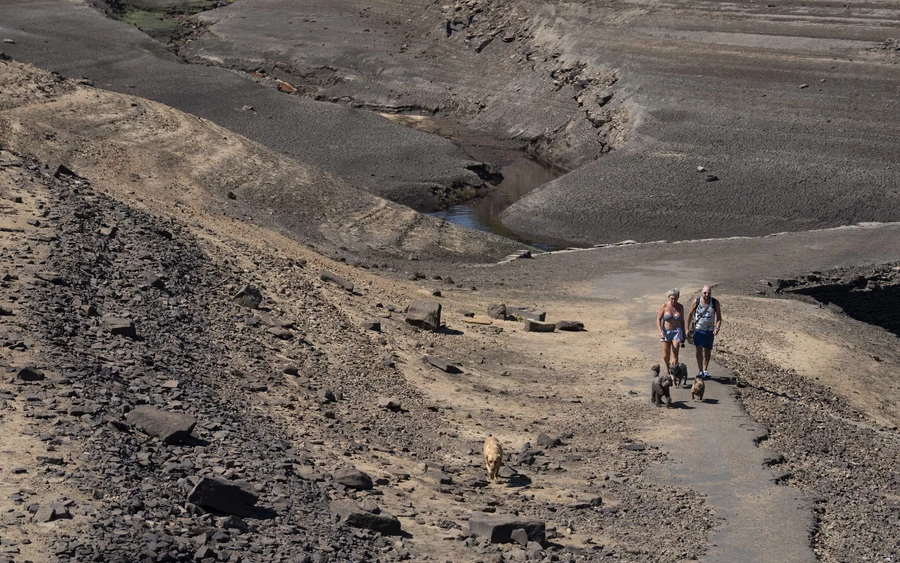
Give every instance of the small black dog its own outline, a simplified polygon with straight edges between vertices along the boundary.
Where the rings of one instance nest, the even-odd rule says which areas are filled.
[[[687,383],[688,375],[688,370],[686,364],[682,363],[677,363],[679,364],[673,365],[669,368],[669,373],[672,377],[675,385],[684,385]]]
[[[655,403],[657,407],[662,406],[662,400],[665,396],[667,408],[671,408],[672,402],[670,394],[670,389],[673,384],[673,379],[671,375],[660,375],[660,369],[659,365],[653,365],[652,372],[654,376],[651,387],[651,402]]]

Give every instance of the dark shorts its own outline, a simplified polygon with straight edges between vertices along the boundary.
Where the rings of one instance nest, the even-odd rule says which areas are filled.
[[[699,330],[694,332],[693,337],[694,344],[699,348],[705,348],[710,350],[713,348],[714,336],[713,332],[709,331],[701,331]]]

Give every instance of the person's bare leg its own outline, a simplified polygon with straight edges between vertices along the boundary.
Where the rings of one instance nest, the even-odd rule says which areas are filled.
[[[709,349],[703,348],[703,366],[702,371],[707,373],[709,364],[711,357],[711,350]]]
[[[673,360],[673,364],[676,365],[679,363],[679,357],[681,342],[673,339],[671,347]]]
[[[698,370],[701,374],[704,370],[704,366],[703,362],[704,358],[704,353],[702,352],[706,349],[700,346],[696,346],[696,357],[698,368]]]
[[[665,373],[669,373],[668,372],[670,365],[670,360],[671,342],[667,341],[662,342],[663,352],[663,360],[666,367]]]

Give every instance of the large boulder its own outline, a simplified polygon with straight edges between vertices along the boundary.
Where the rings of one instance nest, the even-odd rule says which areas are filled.
[[[379,510],[376,506],[373,511],[365,510],[354,502],[349,500],[336,500],[331,503],[331,511],[340,517],[341,521],[351,526],[379,532],[384,535],[399,535],[401,531],[401,523],[395,516]]]
[[[406,315],[405,321],[409,324],[425,330],[436,331],[440,328],[442,307],[440,303],[433,301],[428,301],[418,300],[410,303]]]
[[[513,530],[524,529],[527,535],[528,540],[544,544],[546,540],[545,535],[545,522],[540,520],[531,520],[512,515],[490,514],[482,512],[474,512],[469,519],[469,533],[479,537],[489,538],[491,543],[507,543],[511,541]]]
[[[229,481],[219,477],[209,476],[204,476],[189,494],[188,501],[194,504],[237,516],[244,517],[250,515],[259,497],[244,483]]]
[[[127,414],[127,422],[150,435],[156,437],[167,443],[177,443],[188,438],[197,422],[195,418],[187,414],[164,411],[150,406],[143,405],[135,408]]]

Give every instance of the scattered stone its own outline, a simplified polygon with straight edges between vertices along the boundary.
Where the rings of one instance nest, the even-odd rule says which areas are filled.
[[[334,472],[333,477],[335,481],[346,487],[357,490],[367,490],[373,488],[373,481],[369,475],[351,466],[347,466],[339,469]]]
[[[442,307],[440,303],[431,301],[412,301],[408,307],[405,319],[406,323],[424,330],[437,331],[440,327]]]
[[[361,323],[361,327],[365,329],[370,330],[377,332],[381,332],[381,325],[380,321],[374,320],[368,320]]]
[[[336,402],[337,398],[335,394],[331,389],[324,388],[318,390],[317,395],[321,402],[326,403]]]
[[[21,381],[33,382],[36,381],[41,381],[45,379],[45,375],[41,371],[31,367],[27,366],[19,370],[15,378]]]
[[[245,285],[236,294],[233,299],[235,303],[241,306],[253,309],[257,309],[261,303],[262,299],[262,296],[260,292],[256,287],[249,285]]]
[[[524,328],[525,332],[554,332],[556,328],[556,324],[546,322],[542,322],[530,319],[525,320]]]
[[[545,321],[546,315],[546,311],[537,311],[529,308],[506,306],[506,316],[519,320],[524,320],[529,319],[542,322]]]
[[[512,539],[513,530],[521,529],[525,531],[528,540],[537,542],[542,545],[545,543],[545,522],[538,520],[529,520],[512,515],[506,515],[490,514],[482,512],[473,512],[469,520],[469,528],[470,534],[480,537],[488,538],[491,543],[509,543]]]
[[[331,503],[331,509],[334,514],[338,515],[342,522],[344,522],[353,527],[365,529],[380,533],[384,535],[399,535],[402,531],[400,521],[394,516],[384,512],[381,512],[377,514],[364,510],[354,502],[349,500],[336,500]]]
[[[401,402],[399,398],[395,397],[380,397],[377,402],[377,407],[393,411],[401,410]]]
[[[528,542],[528,535],[526,530],[522,528],[517,528],[511,532],[510,537],[511,541],[520,545],[526,546]]]
[[[141,405],[130,411],[126,417],[128,423],[138,428],[149,435],[156,437],[167,443],[178,443],[188,438],[196,425],[196,419],[190,415],[165,411],[146,405]]]
[[[353,292],[356,286],[351,282],[344,279],[323,269],[324,270],[320,270],[319,275],[320,280],[330,282],[336,284],[344,289],[349,292]]]
[[[573,331],[575,332],[584,330],[584,323],[577,321],[567,321],[563,320],[561,321],[557,321],[556,326],[556,330],[563,331]]]
[[[424,356],[423,361],[448,373],[456,374],[463,372],[458,367],[450,363],[443,359],[432,356]]]
[[[114,335],[120,335],[132,339],[136,339],[137,337],[136,329],[133,321],[129,319],[117,317],[110,315],[104,315],[102,318],[102,323],[104,330]]]
[[[244,517],[250,515],[258,497],[246,484],[227,480],[219,477],[211,476],[204,476],[191,491],[188,496],[188,501],[194,504],[237,516]]]
[[[536,440],[536,444],[544,448],[551,448],[559,446],[563,442],[558,438],[552,438],[547,434],[542,432],[538,436]]]
[[[492,304],[488,306],[488,316],[494,319],[505,320],[507,315],[507,310],[505,304]]]

